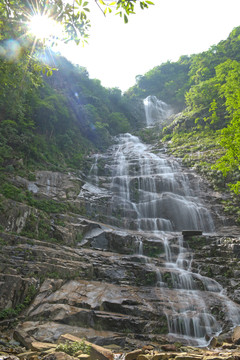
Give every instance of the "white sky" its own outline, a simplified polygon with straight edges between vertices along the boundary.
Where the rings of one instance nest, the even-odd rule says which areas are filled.
[[[89,44],[84,47],[68,46],[63,55],[73,62],[86,67],[91,78],[98,78],[104,87],[118,87],[124,91],[135,84],[135,75],[142,75],[154,67],[168,60],[177,61],[181,55],[188,55],[201,52],[209,49],[209,47],[227,38],[232,29],[240,25],[240,0],[151,0],[156,4],[144,10],[139,9],[136,14],[129,16],[129,23],[125,24],[119,16],[111,15],[104,17],[101,13],[93,0],[89,0],[92,9],[89,15],[92,25],[90,35]]]

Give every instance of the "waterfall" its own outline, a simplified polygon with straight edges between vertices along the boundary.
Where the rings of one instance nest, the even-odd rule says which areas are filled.
[[[146,118],[146,125],[149,127],[155,125],[162,125],[167,118],[173,113],[172,108],[167,104],[156,97],[151,95],[144,99],[144,106]]]
[[[112,148],[114,158],[112,161],[112,180],[111,187],[112,195],[111,212],[121,214],[122,224],[126,228],[134,230],[155,232],[160,231],[182,231],[183,229],[196,230],[202,230],[206,232],[210,232],[214,231],[214,224],[210,213],[203,205],[198,198],[194,197],[193,191],[190,186],[188,179],[180,170],[178,163],[158,155],[151,152],[149,147],[141,142],[138,138],[129,134],[125,134],[118,137],[119,143]]]
[[[93,193],[91,206],[94,212],[98,211],[105,214],[105,221],[112,225],[127,229],[136,234],[136,255],[141,258],[147,258],[144,253],[144,237],[162,245],[164,253],[158,263],[152,262],[150,258],[142,262],[143,266],[156,273],[156,294],[162,305],[161,311],[165,314],[168,323],[169,339],[175,341],[180,340],[200,346],[205,346],[212,337],[220,333],[222,328],[218,318],[212,309],[218,307],[231,320],[233,325],[240,324],[240,314],[239,307],[226,297],[220,284],[213,280],[192,271],[192,262],[193,254],[187,247],[180,232],[184,230],[201,230],[206,233],[212,233],[215,229],[212,215],[203,201],[197,197],[189,179],[188,174],[183,172],[178,162],[161,153],[154,153],[151,147],[142,143],[137,137],[130,134],[124,134],[116,137],[116,143],[101,157],[105,162],[105,172],[104,176],[101,163],[101,177],[97,172],[98,158],[94,157],[94,162],[89,179],[90,184],[84,187]],[[99,207],[95,200],[97,189],[99,194],[100,204],[105,199],[104,207]]]

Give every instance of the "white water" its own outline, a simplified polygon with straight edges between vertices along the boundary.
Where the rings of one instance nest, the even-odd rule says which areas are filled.
[[[155,125],[160,125],[160,127],[173,112],[170,106],[164,102],[160,100],[155,96],[148,96],[144,101],[145,114],[146,118],[146,125],[149,127]]]
[[[138,138],[128,133],[117,137],[117,143],[105,155],[107,163],[106,167],[111,180],[108,186],[106,177],[100,180],[106,183],[104,190],[99,188],[100,195],[106,191],[110,194],[109,206],[106,212],[109,217],[109,222],[123,228],[137,231],[136,240],[136,254],[147,260],[142,263],[151,270],[156,272],[156,296],[162,299],[162,310],[166,315],[169,331],[169,338],[175,340],[181,339],[195,345],[202,346],[206,345],[211,337],[220,333],[222,329],[217,317],[212,313],[212,307],[220,308],[231,321],[233,326],[240,323],[240,315],[239,308],[224,295],[222,287],[216,281],[193,272],[191,268],[193,254],[185,246],[180,230],[200,230],[210,233],[214,231],[214,222],[211,214],[203,203],[195,196],[188,177],[182,172],[178,163],[162,155],[154,154],[150,147],[140,142]],[[165,252],[165,260],[161,266],[157,266],[148,258],[144,254],[144,236],[148,236],[161,243]],[[100,182],[97,175],[97,158],[91,170],[91,176],[96,189]]]
[[[165,231],[182,231],[183,229],[194,230],[202,230],[206,232],[210,232],[214,231],[214,224],[210,213],[197,198],[193,196],[193,192],[189,184],[188,178],[181,172],[177,162],[170,161],[163,157],[152,153],[148,147],[140,142],[138,138],[129,134],[123,134],[119,139],[119,143],[112,148],[113,157],[112,161],[112,177],[111,190],[113,195],[111,204],[112,212],[121,214],[122,224],[125,228],[141,231],[148,231],[152,232]]]

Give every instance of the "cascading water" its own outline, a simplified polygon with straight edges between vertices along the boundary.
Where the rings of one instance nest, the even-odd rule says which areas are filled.
[[[184,229],[200,229],[211,233],[214,229],[213,221],[209,212],[199,201],[194,195],[187,178],[181,171],[177,162],[167,160],[163,155],[160,157],[150,151],[147,146],[140,142],[138,138],[129,134],[126,134],[119,137],[119,143],[112,148],[114,156],[112,170],[112,177],[111,190],[113,195],[111,206],[111,212],[121,214],[122,223],[125,228],[141,231],[180,231]]]
[[[146,123],[148,127],[155,125],[159,125],[161,126],[169,116],[173,113],[172,109],[169,105],[164,102],[160,100],[155,96],[150,95],[145,99],[144,100],[144,104],[146,119]]]
[[[104,209],[108,223],[136,232],[136,255],[143,257],[143,245],[142,238],[147,236],[154,241],[161,243],[165,253],[161,266],[157,266],[147,259],[144,264],[156,272],[156,296],[164,300],[163,310],[167,319],[170,339],[183,339],[187,342],[201,346],[206,345],[210,338],[221,331],[221,326],[216,317],[212,312],[210,301],[220,304],[224,312],[230,316],[233,325],[240,324],[240,312],[238,307],[226,297],[220,283],[191,271],[192,253],[187,249],[180,232],[184,230],[200,230],[210,233],[214,231],[214,222],[211,214],[204,204],[194,195],[194,191],[187,176],[176,161],[169,158],[163,154],[154,154],[149,146],[145,145],[135,136],[124,134],[116,138],[116,142],[102,158],[105,162],[105,176],[99,176],[97,172],[99,158],[95,156],[95,160],[89,180],[94,188],[91,192],[96,193],[97,188],[100,195],[107,196],[108,206]],[[90,191],[92,186],[87,183],[86,188]],[[96,205],[92,204],[95,212]]]

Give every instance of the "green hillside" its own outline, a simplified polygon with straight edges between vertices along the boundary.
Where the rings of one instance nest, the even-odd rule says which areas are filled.
[[[228,200],[223,200],[227,214],[233,214],[239,219],[240,215],[239,206],[240,178],[240,68],[240,27],[236,27],[231,33],[228,38],[213,46],[207,51],[187,57],[183,56],[176,62],[168,62],[156,67],[137,79],[137,84],[126,92],[132,98],[144,98],[152,93],[172,106],[176,112],[181,111],[174,117],[172,122],[160,132],[156,129],[153,137],[168,145],[168,151],[177,157],[181,157],[185,165],[190,166],[203,175],[212,183],[215,190],[225,192],[230,190],[232,194]],[[147,130],[141,134],[147,141],[151,136],[152,130]]]
[[[0,77],[2,85],[0,91],[0,165],[3,171],[40,168],[60,169],[65,167],[76,168],[82,168],[86,155],[93,151],[98,151],[108,146],[111,142],[111,136],[136,128],[143,119],[143,114],[136,112],[136,101],[123,96],[118,88],[105,89],[98,79],[89,79],[87,70],[79,66],[74,66],[64,58],[51,54],[53,64],[59,71],[53,71],[53,75],[49,77],[32,68],[25,69],[21,61],[12,63],[0,60]]]

